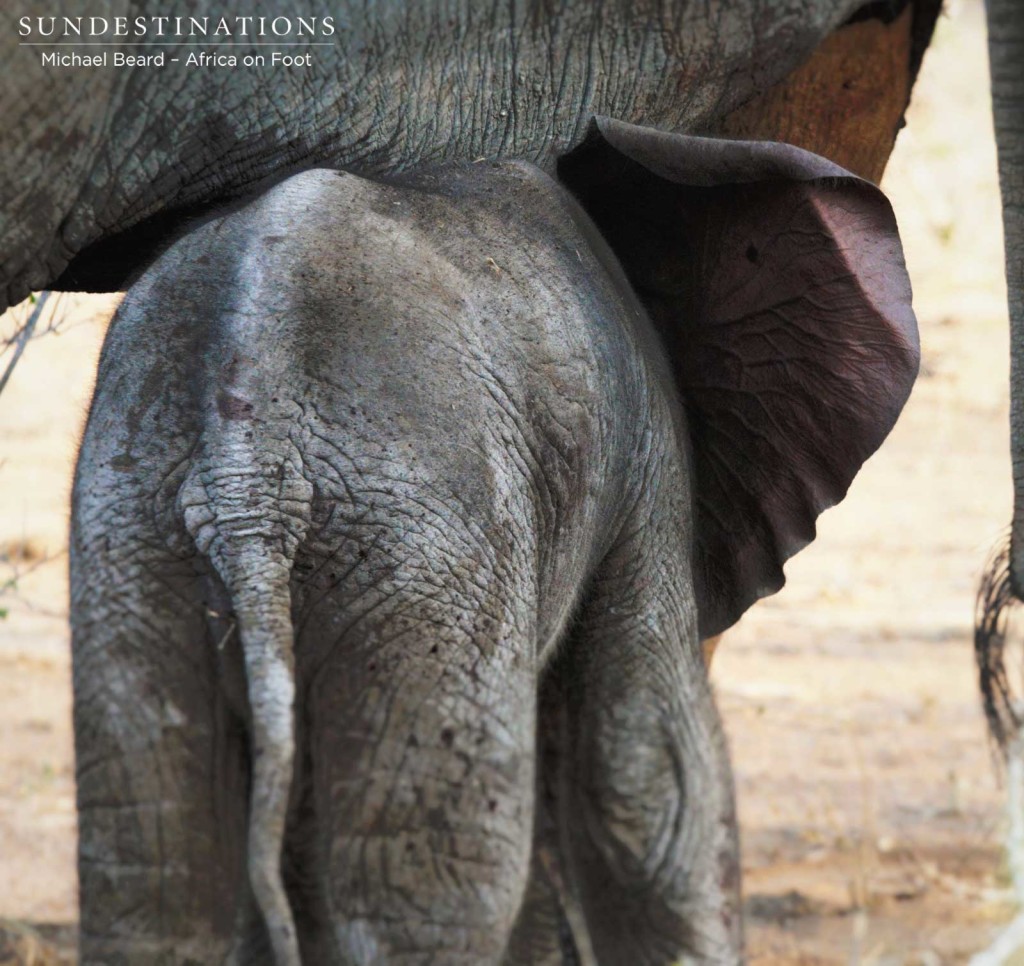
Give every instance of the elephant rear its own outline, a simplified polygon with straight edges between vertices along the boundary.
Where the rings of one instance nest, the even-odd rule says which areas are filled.
[[[376,962],[389,955],[479,964],[500,959],[526,888],[533,812],[536,683],[543,661],[567,623],[612,522],[619,494],[577,482],[626,463],[634,435],[602,424],[589,401],[599,363],[580,364],[593,351],[585,300],[556,317],[522,315],[537,299],[507,251],[465,259],[418,231],[417,194],[327,172],[309,172],[242,211],[210,223],[168,251],[129,293],[108,335],[75,481],[72,565],[84,961],[175,961]],[[539,341],[548,345],[543,366],[525,357]],[[636,373],[622,385],[643,399]]]

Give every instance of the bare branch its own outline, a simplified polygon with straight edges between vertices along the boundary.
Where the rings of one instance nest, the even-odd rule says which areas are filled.
[[[8,347],[13,344],[14,348],[12,357],[0,378],[0,393],[1,395],[26,346],[31,338],[49,298],[50,292],[41,292],[34,307],[25,323],[17,333],[7,342]]]
[[[65,547],[54,553],[46,554],[26,564],[13,560],[4,561],[11,569],[11,575],[5,579],[0,578],[0,601],[16,602],[27,611],[49,617],[66,618],[68,612],[55,610],[37,604],[25,596],[19,588],[19,582],[32,573],[66,556],[69,550]],[[5,617],[8,608],[3,605],[0,609],[0,618]]]

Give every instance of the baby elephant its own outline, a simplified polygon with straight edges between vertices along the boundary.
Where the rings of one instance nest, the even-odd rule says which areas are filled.
[[[553,177],[523,162],[419,170],[385,183],[327,169],[302,172],[178,241],[135,282],[108,334],[73,491],[72,596],[83,963],[402,964],[738,962],[742,958],[736,820],[727,752],[699,646],[783,582],[782,562],[813,538],[817,513],[842,498],[855,472],[891,429],[916,373],[918,352],[910,294],[890,208],[876,189],[817,157],[780,144],[707,141],[600,120]]]

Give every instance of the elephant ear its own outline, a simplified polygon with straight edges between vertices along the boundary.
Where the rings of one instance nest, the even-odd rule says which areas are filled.
[[[695,583],[702,636],[707,638],[732,625],[753,602],[782,588],[784,562],[814,538],[816,516],[843,498],[856,472],[887,436],[908,397],[918,369],[919,345],[909,283],[891,207],[877,188],[816,155],[785,144],[720,140],[669,134],[605,119],[595,119],[583,144],[559,161],[559,178],[580,201],[616,255],[659,332],[684,406],[692,442],[695,502]]]

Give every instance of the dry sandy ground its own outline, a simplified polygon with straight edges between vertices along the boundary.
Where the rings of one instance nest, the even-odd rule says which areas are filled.
[[[1011,912],[1002,850],[1002,802],[976,701],[970,637],[973,590],[983,558],[1008,519],[1010,495],[1007,447],[1007,342],[993,145],[987,113],[984,37],[980,3],[962,2],[943,20],[885,182],[904,232],[924,344],[924,371],[903,419],[883,449],[866,467],[843,505],[822,517],[818,541],[788,566],[789,586],[757,607],[723,640],[712,672],[733,748],[741,813],[751,961],[758,963],[960,963],[987,944]],[[73,923],[75,915],[74,825],[64,561],[66,502],[75,443],[110,300],[78,298],[59,332],[34,341],[0,403],[0,603],[9,613],[0,623],[0,915],[43,923]]]

